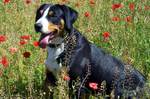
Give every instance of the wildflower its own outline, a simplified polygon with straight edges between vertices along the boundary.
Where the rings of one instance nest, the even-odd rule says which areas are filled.
[[[6,4],[10,2],[10,0],[3,0],[3,3]]]
[[[87,31],[88,32],[92,32],[93,29],[92,28],[88,28]]]
[[[80,5],[80,3],[78,1],[76,4],[75,2],[75,7],[79,7]]]
[[[68,0],[61,0],[60,4],[62,5],[68,3],[70,1]]]
[[[21,39],[26,40],[30,40],[31,38],[31,36],[29,35],[24,35],[20,37]]]
[[[145,10],[149,10],[150,8],[150,6],[145,6],[144,8]]]
[[[70,79],[70,77],[65,75],[63,78],[65,81],[69,81]]]
[[[5,40],[6,42],[6,36],[2,35],[0,35],[0,43],[4,42]]]
[[[26,0],[25,3],[27,4],[29,4],[33,1],[31,0]]]
[[[84,13],[85,18],[86,17],[90,17],[90,11],[89,13],[88,11]]]
[[[112,5],[112,9],[113,11],[122,7],[124,6],[120,3],[117,3]]]
[[[126,22],[131,22],[132,21],[132,17],[131,16],[127,16],[125,19]]]
[[[92,7],[95,3],[95,1],[93,0],[89,0],[89,3]]]
[[[108,32],[104,32],[102,35],[104,39],[106,39],[110,37],[110,33]]]
[[[89,87],[93,89],[93,90],[97,90],[98,88],[98,84],[96,83],[89,83]]]
[[[13,47],[9,49],[10,53],[13,54],[17,52],[19,50],[17,48]]]
[[[68,2],[68,0],[62,0],[62,2]]]
[[[4,68],[7,68],[9,63],[7,57],[5,56],[4,55],[1,59],[0,63],[2,64]]]
[[[29,52],[24,52],[23,55],[25,58],[29,58],[31,55],[31,53]]]
[[[34,41],[33,44],[36,48],[37,47],[39,46],[39,42],[38,41]]]
[[[129,9],[132,11],[134,11],[135,7],[135,4],[134,3],[130,3],[129,5]]]
[[[24,45],[28,43],[26,42],[28,41],[22,40],[18,43],[21,45]]]
[[[112,17],[112,21],[116,21],[116,22],[120,21],[120,17],[119,17],[115,16],[117,17]]]

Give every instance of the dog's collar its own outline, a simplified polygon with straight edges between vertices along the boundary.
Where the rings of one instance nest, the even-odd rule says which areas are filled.
[[[56,48],[62,44],[48,44],[48,47],[52,48]]]

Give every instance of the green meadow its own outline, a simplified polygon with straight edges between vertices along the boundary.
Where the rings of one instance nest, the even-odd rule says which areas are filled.
[[[142,73],[146,78],[146,86],[144,94],[142,99],[148,99],[150,92],[150,29],[150,0],[1,0],[0,3],[0,99],[44,99],[44,93],[42,88],[45,77],[45,69],[44,62],[47,56],[47,52],[37,46],[37,41],[39,40],[40,34],[35,32],[34,27],[36,11],[39,6],[44,3],[58,3],[65,4],[75,9],[79,14],[78,18],[74,25],[89,41],[95,43],[99,47],[103,49],[107,52],[120,59],[126,63],[131,65]],[[58,82],[59,86],[55,89],[56,91],[55,96],[59,99],[67,99],[68,94],[67,89],[67,80],[66,82],[61,75]],[[91,99],[98,99],[95,97],[91,96]],[[103,94],[98,98],[103,99]]]

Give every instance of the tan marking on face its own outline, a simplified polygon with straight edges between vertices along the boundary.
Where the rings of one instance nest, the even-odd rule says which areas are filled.
[[[63,19],[61,19],[60,22],[60,27],[59,25],[60,30],[59,35],[60,36],[62,37],[64,34],[64,25],[65,23]]]
[[[64,25],[65,23],[63,19],[60,20],[60,25],[56,25],[52,23],[49,23],[48,28],[48,30],[52,32],[57,31],[56,33],[58,37],[59,34],[59,36],[63,36],[64,34]]]
[[[51,16],[55,13],[52,11],[51,11],[47,14],[50,16]]]
[[[64,20],[62,18],[60,22],[61,22],[61,24],[60,29],[64,29]]]
[[[58,33],[59,31],[59,27],[58,26],[51,23],[49,23],[48,28],[51,32],[57,31]]]

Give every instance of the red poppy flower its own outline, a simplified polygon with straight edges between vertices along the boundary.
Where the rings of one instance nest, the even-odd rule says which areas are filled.
[[[115,16],[117,17],[112,17],[112,21],[116,21],[116,22],[120,21],[120,17],[119,17]]]
[[[98,88],[98,84],[96,83],[89,83],[89,87],[93,89],[93,90],[97,90]]]
[[[112,9],[113,11],[122,7],[124,6],[120,3],[117,3],[112,5]]]
[[[31,0],[26,0],[25,3],[27,4],[29,4],[33,1]]]
[[[6,4],[10,2],[10,0],[3,0],[3,3]]]
[[[131,22],[132,21],[132,17],[131,16],[127,16],[125,19],[126,22]]]
[[[65,81],[69,81],[70,79],[70,77],[65,75],[63,78]]]
[[[13,54],[17,52],[19,50],[17,48],[13,47],[9,49],[10,53]]]
[[[22,40],[18,43],[21,45],[24,45],[28,43],[26,42],[28,41]]]
[[[39,46],[39,42],[38,41],[34,41],[33,44],[36,48],[37,47]]]
[[[1,59],[0,63],[2,64],[4,68],[7,68],[9,64],[8,60],[6,56],[3,56]]]
[[[102,35],[104,39],[106,39],[110,37],[110,33],[108,32],[104,32]]]
[[[31,53],[29,52],[24,52],[23,55],[25,58],[29,58],[31,55]]]
[[[86,17],[90,17],[90,11],[89,13],[88,11],[84,13],[85,18]]]
[[[93,0],[89,0],[89,3],[92,7],[95,3],[95,1]]]
[[[26,40],[30,40],[31,39],[31,35],[24,35],[20,37],[21,39]]]
[[[6,36],[2,35],[0,35],[0,43],[4,42],[5,40],[6,42]]]
[[[132,11],[134,11],[135,7],[135,4],[134,3],[130,3],[129,5],[129,9]]]

